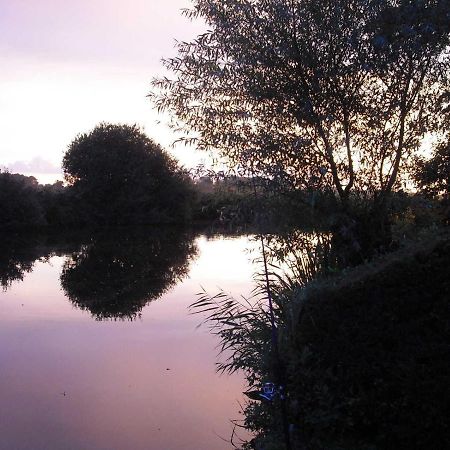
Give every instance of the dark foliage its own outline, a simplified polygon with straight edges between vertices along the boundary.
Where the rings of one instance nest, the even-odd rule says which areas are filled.
[[[33,177],[3,172],[0,176],[0,230],[18,231],[29,230],[35,231],[44,228],[67,228],[77,223],[71,194],[61,181],[50,184],[42,185]]]
[[[58,229],[71,227],[76,221],[76,217],[71,198],[70,191],[63,183],[61,180],[51,185],[39,185],[38,193],[38,197],[41,207],[42,207],[46,226]]]
[[[141,132],[137,126],[117,125],[102,123],[89,133],[80,135],[71,143],[63,159],[63,168],[66,179],[70,185],[70,198],[76,210],[79,222],[87,224],[106,225],[142,224],[166,222],[183,222],[188,218],[191,195],[191,189],[188,177],[179,169],[176,162],[159,146]]]
[[[419,188],[425,193],[431,196],[437,196],[441,195],[448,198],[450,191],[450,141],[446,142],[442,142],[436,147],[432,158],[428,160],[418,159],[414,174],[414,178]]]
[[[231,176],[227,177],[223,175],[214,179],[210,174],[206,182],[194,177],[196,193],[196,200],[193,212],[193,220],[200,222],[209,222],[217,230],[225,232],[232,230],[243,230],[253,233],[278,233],[295,228],[312,229],[329,225],[331,216],[337,211],[336,197],[328,192],[317,190],[302,190],[298,189],[280,190],[269,180],[258,177],[251,178]]]
[[[291,368],[291,394],[297,406],[295,421],[312,449],[334,448],[359,449],[373,448],[402,449],[445,448],[450,436],[447,418],[450,412],[448,403],[450,380],[448,361],[450,356],[449,311],[450,286],[448,275],[450,260],[450,244],[448,237],[399,258],[393,258],[378,268],[360,276],[355,273],[329,283],[328,287],[310,291],[297,328]]]
[[[214,186],[213,190],[205,192],[200,190],[198,191],[193,216],[196,221],[214,223],[215,226],[221,227],[225,226],[231,229],[236,229],[236,227],[244,227],[252,225],[254,221],[255,205],[255,200],[253,192],[230,189],[224,189],[219,186]]]
[[[39,184],[35,178],[17,174],[13,174],[6,172],[0,172],[0,229],[5,229],[28,228],[45,225],[46,223],[44,210],[39,200],[38,189]]]

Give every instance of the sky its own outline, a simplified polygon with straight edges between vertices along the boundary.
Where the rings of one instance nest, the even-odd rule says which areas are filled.
[[[51,182],[61,177],[61,161],[67,147],[77,134],[88,132],[101,122],[137,124],[142,127],[145,133],[168,150],[187,168],[207,161],[207,156],[182,146],[171,148],[175,137],[165,124],[165,118],[157,114],[146,96],[150,91],[152,78],[165,74],[161,58],[176,56],[175,40],[191,40],[204,30],[204,23],[188,21],[181,13],[181,8],[190,8],[191,2],[186,0],[0,0],[0,167],[15,172],[35,175],[42,182]]]

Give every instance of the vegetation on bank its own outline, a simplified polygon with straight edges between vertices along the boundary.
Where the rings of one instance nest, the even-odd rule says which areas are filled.
[[[189,219],[192,192],[190,180],[174,159],[158,145],[139,130],[138,126],[116,125],[102,123],[87,134],[81,134],[70,144],[64,156],[62,166],[68,186],[68,194],[77,214],[77,220],[83,224],[110,225],[139,225],[153,223],[183,223]]]
[[[232,178],[219,181],[196,182],[183,173],[178,177],[159,183],[149,179],[144,183],[136,179],[132,182],[126,181],[127,176],[125,172],[115,174],[116,181],[99,183],[97,175],[93,175],[91,180],[87,182],[78,181],[68,185],[60,181],[53,184],[41,185],[34,177],[0,171],[0,230],[11,232],[53,229],[75,229],[80,226],[97,227],[104,227],[167,224],[196,224],[211,225],[216,229],[225,231],[238,230],[255,230],[256,214],[262,202],[265,206],[265,221],[271,228],[317,224],[318,216],[311,221],[311,214],[315,208],[306,202],[276,194],[259,192],[256,196],[248,180],[245,184]],[[281,214],[288,210],[290,214]]]
[[[290,357],[288,372],[292,420],[296,424],[301,438],[309,443],[307,448],[384,449],[409,449],[444,448],[450,437],[450,429],[446,420],[450,411],[448,406],[450,374],[448,369],[450,337],[448,324],[449,316],[450,281],[448,275],[450,264],[450,238],[447,231],[443,236],[431,237],[383,258],[322,281],[313,282],[300,292],[292,293],[292,303],[301,306],[297,311],[287,353]]]
[[[63,167],[65,182],[58,182],[51,185],[40,185],[35,178],[0,171],[0,229],[9,230],[51,228],[76,228],[82,226],[95,227],[173,223],[182,224],[190,221],[195,197],[192,180],[173,158],[135,126],[102,123],[88,133],[79,135],[69,146],[63,158]]]
[[[250,390],[257,393],[265,382],[284,383],[286,395],[285,406],[287,421],[292,425],[289,429],[291,449],[326,450],[351,450],[444,448],[450,437],[450,429],[447,422],[450,373],[448,369],[450,338],[448,322],[450,287],[448,272],[450,261],[450,237],[447,227],[418,231],[420,236],[403,241],[400,249],[353,268],[340,269],[330,264],[332,239],[310,233],[293,236],[291,241],[274,237],[267,242],[267,256],[286,262],[291,248],[289,271],[271,272],[271,291],[277,328],[278,356],[274,348],[265,280],[261,277],[253,297],[247,302],[233,299],[223,292],[213,296],[203,293],[193,307],[193,311],[205,313],[207,322],[222,341],[223,354],[218,366],[221,371],[244,370]],[[236,423],[238,436],[240,425],[252,430],[256,436],[249,442],[242,444],[245,449],[272,450],[286,450],[282,412],[282,401],[276,396],[273,401],[249,401],[245,407],[245,420]],[[304,243],[295,248],[301,238]]]
[[[57,226],[63,218],[67,221],[67,215],[71,213],[66,209],[65,194],[66,190],[61,181],[52,185],[40,185],[34,177],[29,177],[18,174],[13,174],[6,172],[0,172],[0,206],[1,210],[0,219],[0,230],[16,230],[37,228],[45,226],[51,223]]]
[[[202,176],[190,174],[179,166],[177,162],[135,126],[101,123],[89,133],[79,135],[69,146],[64,156],[63,165],[65,182],[59,181],[53,184],[41,185],[34,177],[0,171],[0,230],[6,230],[75,229],[81,226],[94,227],[134,226],[138,225],[202,223],[224,230],[241,230],[255,227],[256,215],[260,205],[264,203],[265,221],[272,227],[311,226],[309,219],[319,205],[323,211],[326,207],[325,196],[319,192],[276,192],[263,184],[264,180],[244,177],[229,176],[211,171]],[[312,222],[318,224],[317,213]]]
[[[201,181],[195,178],[190,180],[183,173],[182,182],[176,187],[180,190],[178,209],[173,207],[178,203],[167,200],[174,198],[161,193],[161,198],[147,195],[147,205],[139,209],[144,199],[139,200],[134,195],[126,208],[126,191],[117,200],[111,193],[89,191],[81,192],[83,188],[64,184],[60,181],[53,184],[42,185],[32,176],[0,172],[0,230],[7,233],[59,229],[72,230],[80,226],[95,227],[170,223],[175,224],[194,224],[212,226],[216,231],[280,232],[296,228],[329,230],[337,234],[346,230],[339,207],[332,192],[310,191],[272,191],[269,186],[260,185],[255,192],[249,179],[237,180],[233,177],[216,180],[211,178]],[[428,185],[424,179],[421,186],[424,190],[415,193],[397,192],[392,194],[388,210],[388,217],[393,235],[411,235],[416,225],[425,226],[449,220],[448,194],[432,195],[428,190]],[[351,196],[350,204],[361,213],[363,201],[360,195]],[[121,211],[117,217],[111,217],[113,210]],[[366,226],[370,227],[370,216],[367,216]],[[347,218],[347,227],[352,224],[351,218]]]

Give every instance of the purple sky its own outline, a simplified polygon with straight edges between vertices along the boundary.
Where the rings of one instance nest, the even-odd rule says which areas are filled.
[[[164,126],[155,124],[159,118],[146,98],[152,78],[163,72],[161,58],[175,55],[174,40],[190,40],[204,29],[200,22],[192,23],[181,15],[180,9],[190,7],[190,0],[71,0],[0,0],[0,134],[0,167],[33,167],[33,160],[38,161],[42,172],[43,160],[49,163],[48,167],[59,166],[66,147],[78,133],[88,131],[101,121],[129,123],[136,123],[144,127],[146,133],[167,148],[174,137]],[[203,161],[206,156],[181,148],[170,151],[188,167]]]

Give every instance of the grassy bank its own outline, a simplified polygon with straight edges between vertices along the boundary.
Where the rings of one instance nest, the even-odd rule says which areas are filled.
[[[420,242],[370,263],[321,281],[314,282],[300,292],[297,302],[302,304],[288,353],[292,419],[299,431],[300,438],[308,449],[413,449],[444,448],[450,437],[450,431],[447,418],[450,412],[448,401],[450,390],[449,356],[450,240],[447,233],[424,242]]]
[[[273,274],[271,291],[278,330],[279,358],[274,350],[267,296],[263,278],[249,302],[234,299],[224,293],[213,296],[204,293],[193,306],[193,311],[205,313],[212,330],[222,341],[222,347],[227,349],[218,367],[223,371],[244,370],[253,399],[245,408],[244,426],[255,433],[255,438],[242,446],[246,449],[271,450],[285,450],[281,402],[277,395],[272,402],[262,401],[258,393],[265,382],[283,383],[287,388],[286,409],[292,435],[292,449],[324,450],[444,449],[450,438],[449,417],[450,372],[448,366],[450,355],[449,301],[450,297],[450,234],[448,230],[434,228],[433,232],[425,231],[413,241],[404,242],[399,250],[377,257],[364,264],[339,271],[322,264],[322,270],[312,263],[324,255],[324,242],[309,237],[311,248],[303,246],[303,257],[297,260],[297,271],[290,276]]]

